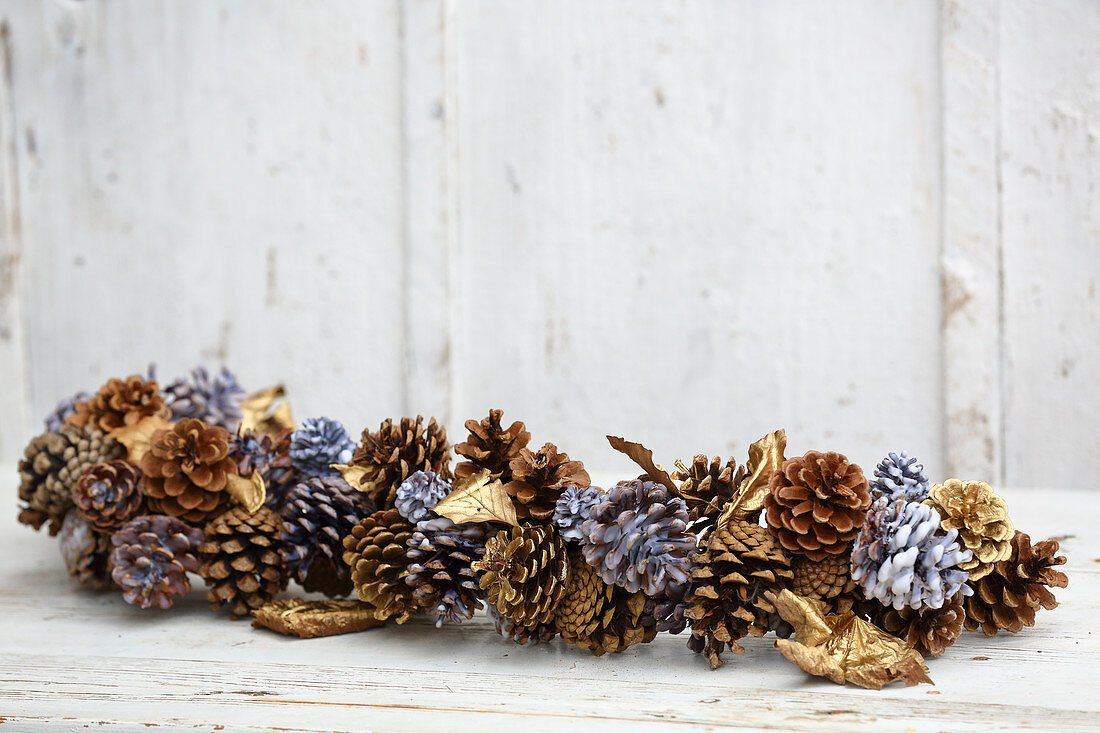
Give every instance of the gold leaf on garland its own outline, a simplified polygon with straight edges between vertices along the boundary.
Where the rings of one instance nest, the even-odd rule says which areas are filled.
[[[787,589],[777,593],[769,591],[764,594],[774,605],[780,616],[795,628],[794,640],[782,639],[774,643],[787,659],[808,673],[823,677],[842,685],[848,682],[870,689],[881,689],[884,685],[900,680],[908,686],[924,683],[932,684],[922,656],[910,645],[858,617],[851,610],[836,614],[822,601],[797,595]]]
[[[674,496],[680,496],[679,489],[666,471],[654,462],[652,451],[637,443],[626,441],[625,438],[608,435],[607,439],[613,448],[627,456],[646,472],[648,478],[667,487]]]
[[[127,461],[133,465],[138,465],[143,457],[151,448],[153,434],[160,430],[167,430],[174,424],[159,415],[153,415],[144,418],[133,425],[129,425],[117,428],[109,432],[106,436],[121,444],[127,449]]]
[[[285,387],[279,384],[249,395],[242,400],[240,407],[242,414],[239,426],[244,430],[253,430],[262,434],[273,434],[285,429],[294,429],[294,423],[291,413],[289,402],[285,401],[286,393]]]
[[[456,481],[451,492],[433,507],[432,512],[457,524],[481,522],[499,522],[518,527],[517,513],[511,499],[500,480],[494,478],[488,469],[483,469],[465,479]]]
[[[233,499],[250,513],[255,513],[264,505],[266,498],[266,489],[264,481],[259,471],[253,471],[245,477],[237,474],[227,474],[227,482],[226,491]]]
[[[368,487],[364,487],[359,484],[366,472],[366,468],[361,466],[348,464],[330,464],[330,467],[335,469],[339,472],[346,483],[352,488],[358,491],[366,491]]]
[[[784,460],[784,453],[787,441],[784,429],[779,429],[754,442],[749,448],[748,475],[743,481],[733,497],[725,506],[716,524],[719,528],[727,526],[731,521],[749,518],[763,508],[764,498],[768,492],[771,475],[780,468]]]
[[[297,636],[304,639],[327,636],[359,631],[384,625],[384,621],[375,618],[373,606],[357,600],[335,600],[309,601],[298,598],[270,600],[253,612],[252,627],[257,628],[267,628],[282,634]]]

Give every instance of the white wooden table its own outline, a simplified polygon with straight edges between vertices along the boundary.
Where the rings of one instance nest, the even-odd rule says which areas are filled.
[[[609,731],[699,726],[748,730],[783,729],[823,731],[1056,729],[1062,731],[1100,729],[1100,649],[1095,618],[1100,594],[1100,492],[1005,490],[1014,519],[1035,540],[1057,535],[1068,558],[1069,588],[1058,591],[1061,608],[1039,612],[1037,626],[1020,634],[989,637],[969,632],[943,657],[929,662],[935,686],[890,686],[880,692],[840,686],[805,675],[780,656],[769,639],[747,639],[747,652],[715,671],[685,648],[685,636],[664,636],[621,654],[595,658],[559,642],[525,649],[499,640],[484,617],[436,631],[425,619],[352,635],[310,640],[289,639],[209,612],[200,586],[167,613],[144,611],[126,605],[115,592],[86,592],[67,579],[54,540],[15,524],[13,491],[0,505],[0,610],[0,729],[113,727],[302,729],[479,730],[541,731],[583,726]]]

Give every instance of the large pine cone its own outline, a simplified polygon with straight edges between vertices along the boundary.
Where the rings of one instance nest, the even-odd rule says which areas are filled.
[[[466,421],[465,426],[470,434],[466,441],[455,446],[455,453],[467,459],[456,466],[455,475],[458,479],[465,479],[483,469],[489,470],[493,477],[507,484],[512,480],[510,465],[511,461],[520,456],[520,451],[526,447],[531,437],[522,422],[516,421],[506,429],[501,426],[502,409],[490,409],[488,417],[479,422],[472,419]]]
[[[509,465],[513,479],[503,486],[509,494],[517,500],[516,509],[519,519],[541,524],[551,523],[557,500],[568,486],[587,487],[592,482],[581,461],[571,461],[567,454],[558,452],[553,443],[547,443],[535,453],[523,447]]]
[[[73,498],[77,512],[97,530],[109,534],[126,522],[142,513],[144,497],[140,490],[141,471],[124,461],[116,460],[95,464],[84,472],[73,491]]]
[[[548,527],[524,524],[504,530],[488,540],[483,558],[472,565],[480,575],[480,587],[487,592],[488,601],[504,616],[519,626],[529,627],[549,622],[564,591],[569,571],[569,562],[564,543],[554,530]]]
[[[939,609],[925,609],[918,611],[907,606],[900,609],[882,606],[874,623],[888,632],[904,640],[912,646],[923,656],[939,657],[955,642],[962,630],[965,613],[962,594],[956,594]]]
[[[482,595],[472,563],[484,555],[488,526],[479,523],[456,525],[445,517],[420,521],[412,536],[408,539],[406,556],[407,568],[406,584],[414,589],[413,597],[416,605],[436,615],[436,627],[440,626],[445,622],[458,623],[473,616],[474,611],[482,608]]]
[[[79,427],[91,425],[106,433],[118,428],[135,424],[147,417],[156,415],[167,418],[172,414],[166,406],[157,381],[153,379],[145,380],[135,374],[125,379],[111,378],[90,400],[74,405],[74,412],[67,420],[67,424]]]
[[[647,643],[656,637],[657,627],[645,623],[646,596],[640,592],[630,592],[622,588],[605,583],[594,568],[586,562],[579,551],[573,550],[569,556],[569,578],[562,596],[554,612],[554,623],[567,643],[589,650],[596,656],[622,651],[636,643]]]
[[[820,561],[830,555],[841,555],[847,552],[859,531],[870,503],[869,486],[861,468],[839,453],[810,451],[803,456],[787,459],[770,480],[770,490],[763,501],[768,528],[786,550],[803,555],[814,561]]]
[[[145,608],[156,606],[164,610],[172,606],[175,596],[185,596],[191,588],[187,572],[199,572],[199,562],[195,554],[203,539],[202,530],[191,527],[173,517],[156,515],[138,517],[124,525],[110,538],[114,548],[110,560],[113,566],[112,578],[122,589],[126,602]]]
[[[58,536],[59,546],[67,571],[81,584],[96,588],[103,588],[110,585],[110,559],[111,546],[110,537],[96,532],[92,528],[76,511],[70,511],[64,518]]]
[[[764,596],[765,591],[777,591],[792,580],[789,555],[762,526],[738,520],[713,532],[705,553],[698,562],[691,576],[692,586],[685,615],[690,619],[691,637],[688,642],[689,648],[706,656],[712,668],[722,665],[721,655],[728,645],[731,651],[740,654],[745,650],[736,642],[747,634],[762,636],[769,631],[788,636],[791,629],[778,618],[775,607]]]
[[[973,557],[968,561],[960,563],[958,567],[967,572],[972,583],[992,572],[997,563],[1008,558],[1012,551],[1011,544],[1014,534],[1013,524],[1009,518],[1006,502],[985,482],[951,479],[932,488],[925,503],[935,509],[941,517],[941,528],[945,533],[956,528],[960,545],[971,551]]]
[[[205,542],[198,548],[202,562],[199,572],[209,588],[207,596],[213,609],[228,606],[233,619],[247,616],[277,594],[287,583],[284,562],[278,550],[282,521],[276,513],[264,506],[252,514],[242,507],[234,507],[216,517],[204,529]]]
[[[731,458],[723,464],[720,457],[715,457],[708,462],[707,455],[696,455],[690,466],[686,466],[682,461],[676,460],[676,470],[670,476],[675,480],[681,482],[679,490],[687,505],[692,529],[696,534],[703,536],[712,528],[725,505],[733,496],[740,485],[747,476],[746,468],[738,465],[736,460]]]
[[[352,589],[352,579],[347,566],[343,561],[344,539],[361,519],[370,514],[373,508],[366,496],[352,490],[341,478],[317,477],[300,482],[289,491],[281,511],[283,530],[280,540],[280,549],[289,575],[310,592],[320,592],[331,597],[347,595]]]
[[[393,507],[397,490],[410,475],[419,471],[430,471],[445,479],[450,479],[449,450],[445,429],[432,418],[425,427],[422,415],[415,419],[404,417],[396,426],[390,418],[384,421],[376,433],[364,429],[361,442],[352,456],[352,464],[365,469],[357,488],[369,495],[373,503],[380,509]]]
[[[210,426],[196,419],[184,418],[167,429],[156,431],[152,436],[150,449],[142,458],[140,467],[145,476],[142,485],[151,510],[191,522],[203,522],[224,510],[229,498],[225,491],[228,475],[237,473],[236,464],[229,455],[229,434],[222,427]]]
[[[259,433],[253,430],[240,430],[235,434],[230,435],[230,456],[236,464],[238,473],[242,476],[247,476],[256,471],[260,473],[267,491],[266,496],[266,505],[277,512],[285,498],[286,492],[295,484],[295,474],[290,453],[292,431],[288,428],[273,434]]]
[[[18,495],[23,505],[19,515],[20,522],[38,529],[48,521],[51,535],[56,535],[67,511],[73,506],[72,493],[84,471],[95,464],[121,457],[125,450],[122,445],[106,437],[103,432],[93,427],[82,428],[66,425],[56,433],[45,433],[34,438],[26,448],[19,464],[20,484]]]
[[[400,624],[406,622],[418,606],[413,589],[405,582],[407,545],[414,532],[414,527],[406,521],[396,509],[390,508],[375,512],[359,521],[343,539],[343,561],[350,569],[350,576],[359,599],[373,606],[375,617],[382,621],[392,619]]]
[[[1058,605],[1054,595],[1048,588],[1066,588],[1068,577],[1054,567],[1066,563],[1066,557],[1057,555],[1059,543],[1052,538],[1032,545],[1028,534],[1016,531],[1011,542],[1011,553],[1008,559],[998,562],[994,570],[974,584],[975,593],[966,600],[966,614],[965,625],[968,630],[981,629],[989,637],[1001,630],[1015,633],[1034,625],[1035,614],[1040,608],[1053,609]]]

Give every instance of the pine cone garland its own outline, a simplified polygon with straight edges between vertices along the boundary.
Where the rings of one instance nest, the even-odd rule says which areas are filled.
[[[654,625],[646,625],[645,618],[646,596],[640,592],[632,592],[604,582],[595,568],[588,564],[580,552],[575,550],[569,553],[569,577],[560,601],[554,611],[554,623],[567,643],[592,652],[595,656],[622,651],[637,643],[647,643],[655,638],[657,631]]]
[[[323,593],[331,597],[347,595],[352,589],[352,579],[347,566],[343,560],[344,539],[363,518],[370,514],[373,508],[365,496],[354,491],[340,478],[321,477],[308,479],[297,484],[288,492],[280,513],[283,521],[283,529],[280,539],[280,549],[288,575],[296,580],[306,591]]]
[[[428,519],[432,516],[431,509],[451,491],[451,483],[428,471],[420,471],[413,474],[401,484],[397,491],[395,498],[395,506],[404,518],[414,524]]]
[[[195,554],[203,539],[202,530],[191,527],[173,517],[154,515],[137,517],[121,527],[111,538],[114,549],[109,560],[113,566],[112,579],[122,588],[125,601],[146,608],[156,606],[164,610],[172,606],[175,596],[184,596],[191,590],[187,572],[199,572],[199,563]]]
[[[290,454],[291,442],[291,430],[285,429],[273,434],[262,434],[252,430],[240,430],[235,434],[230,434],[230,458],[235,462],[239,476],[247,476],[257,470],[264,481],[266,491],[266,505],[277,511],[285,499],[286,493],[297,482]]]
[[[997,563],[995,569],[976,582],[974,595],[966,600],[966,612],[965,627],[969,630],[981,629],[987,636],[993,636],[999,631],[1017,632],[1034,625],[1035,615],[1040,608],[1054,609],[1058,604],[1050,588],[1065,588],[1068,584],[1067,576],[1054,568],[1065,563],[1066,557],[1058,555],[1059,545],[1058,540],[1050,539],[1032,545],[1028,534],[1016,531],[1010,544],[1010,557]]]
[[[262,507],[253,514],[242,507],[234,507],[217,516],[204,529],[204,541],[198,549],[201,561],[199,572],[208,586],[207,596],[212,608],[217,609],[228,606],[233,619],[248,616],[286,586],[287,580],[283,559],[279,552],[279,540],[282,524],[280,517],[269,508]]]
[[[192,522],[202,522],[220,513],[228,503],[228,496],[225,492],[228,474],[237,474],[236,462],[230,457],[230,436],[223,428],[207,425],[199,420],[184,418],[167,429],[156,431],[152,436],[150,449],[142,458],[140,467],[144,475],[142,485],[150,510]]]
[[[963,594],[956,594],[939,609],[926,609],[918,611],[905,606],[900,609],[882,608],[874,621],[879,627],[904,640],[913,647],[923,656],[939,657],[954,643],[962,631],[965,614]]]
[[[668,583],[685,583],[691,570],[691,556],[696,549],[696,538],[687,530],[688,512],[683,499],[671,496],[667,488],[656,482],[636,480],[619,484],[608,491],[582,526],[585,543],[583,553],[588,563],[596,567],[605,582],[618,585],[633,593],[640,590],[651,596],[660,595]]]
[[[290,456],[295,470],[307,477],[318,476],[337,476],[340,472],[330,466],[337,464],[349,464],[355,451],[355,444],[342,423],[337,420],[323,417],[305,419],[302,428],[293,433],[291,439]]]
[[[156,379],[143,380],[139,375],[132,375],[124,380],[112,378],[98,390],[97,394],[85,402],[76,403],[73,414],[67,418],[67,424],[79,427],[90,425],[106,433],[118,428],[135,424],[147,417],[158,415],[166,418],[170,415]]]
[[[530,627],[551,621],[555,608],[564,592],[569,570],[569,562],[563,541],[552,528],[522,524],[509,530],[503,530],[487,541],[483,559],[473,562],[472,567],[480,574],[479,581],[481,589],[486,590],[489,602],[504,616],[519,626]]]
[[[599,503],[604,493],[600,488],[591,486],[585,487],[572,485],[564,490],[556,502],[553,517],[553,523],[564,540],[579,542],[583,540],[582,523],[590,518],[592,512]]]
[[[407,542],[406,561],[407,565],[405,583],[414,590],[413,599],[417,606],[435,614],[437,628],[445,622],[458,623],[473,616],[475,610],[482,608],[480,587],[472,563],[484,556],[488,527],[478,523],[457,525],[445,518],[436,518],[420,522]]]
[[[976,581],[993,571],[996,563],[1008,558],[1012,552],[1011,544],[1014,534],[1013,524],[1009,518],[1006,502],[985,482],[951,479],[932,488],[926,503],[937,511],[942,521],[942,531],[957,530],[960,544],[972,552],[972,558],[958,567],[968,572],[970,581]]]
[[[770,480],[770,490],[764,499],[765,515],[768,528],[784,548],[791,552],[804,555],[811,560],[820,561],[829,555],[841,555],[848,551],[859,530],[870,503],[868,483],[861,469],[839,453],[810,451],[803,456],[787,459]]]
[[[509,465],[513,479],[503,486],[516,501],[516,509],[519,519],[541,524],[550,522],[558,499],[566,488],[572,485],[584,488],[591,484],[591,480],[581,461],[571,461],[567,454],[558,452],[553,443],[547,443],[535,453],[523,447]]]
[[[682,461],[676,460],[676,470],[671,475],[672,480],[681,482],[679,490],[687,505],[692,529],[698,534],[704,534],[712,528],[725,505],[733,496],[747,475],[745,468],[738,465],[735,459],[731,458],[723,464],[719,456],[709,460],[706,455],[696,455],[690,466],[686,466]]]
[[[418,607],[414,589],[405,582],[407,564],[406,549],[415,529],[394,508],[377,511],[359,521],[343,539],[343,561],[350,569],[350,576],[359,599],[373,606],[377,620],[393,619],[399,624],[404,623]]]
[[[141,471],[124,461],[116,460],[95,464],[88,468],[82,475],[72,493],[76,511],[98,531],[109,534],[131,519],[142,513],[144,497],[140,490]]]
[[[851,565],[850,554],[841,555],[830,555],[820,562],[814,562],[801,555],[794,555],[791,559],[791,570],[793,575],[789,588],[796,594],[825,601],[833,605],[840,599],[853,593],[858,586],[851,576]]]
[[[396,425],[389,419],[383,422],[377,432],[365,430],[352,458],[352,464],[365,469],[358,489],[368,494],[378,508],[393,508],[397,490],[410,475],[419,471],[430,471],[445,479],[450,479],[449,450],[445,429],[432,417],[426,426],[421,415],[414,420],[406,416]]]
[[[111,584],[109,560],[111,549],[110,537],[96,532],[92,528],[77,512],[71,511],[65,515],[57,537],[62,557],[68,572],[81,584],[96,588],[104,588]]]
[[[776,631],[777,635],[789,635],[791,629],[780,622],[775,608],[764,595],[765,591],[777,591],[793,579],[789,555],[764,527],[741,520],[734,520],[725,527],[714,531],[703,555],[698,561],[691,575],[692,586],[685,615],[690,619],[691,637],[688,642],[689,648],[706,656],[712,668],[722,665],[721,655],[727,647],[738,655],[745,650],[736,641],[748,634],[760,637],[769,631]]]
[[[189,380],[183,377],[171,383],[163,391],[165,402],[171,411],[173,421],[188,418],[198,419],[209,425],[216,425],[230,432],[235,431],[242,416],[240,405],[245,393],[232,373],[224,365],[215,377],[211,378],[205,367],[199,366],[191,371]]]
[[[466,421],[465,426],[470,433],[466,441],[455,446],[455,453],[467,459],[456,466],[455,475],[457,479],[465,479],[483,469],[489,470],[491,475],[506,485],[512,480],[510,462],[517,458],[530,441],[530,435],[522,422],[516,421],[506,429],[501,425],[502,410],[490,409],[488,417],[479,422],[472,419]]]
[[[919,502],[928,498],[930,481],[924,470],[923,465],[917,463],[917,459],[910,457],[905,450],[900,453],[890,453],[877,465],[874,473],[875,479],[869,484],[872,502],[883,496],[895,500],[899,498],[911,502]]]
[[[46,432],[59,432],[70,416],[75,415],[75,409],[77,404],[88,401],[91,397],[87,392],[81,391],[70,397],[59,401],[56,407],[44,420]]]
[[[520,626],[500,614],[493,605],[488,605],[487,614],[491,620],[496,630],[504,639],[523,646],[531,646],[550,641],[557,636],[557,628],[551,623],[538,624],[533,627]]]

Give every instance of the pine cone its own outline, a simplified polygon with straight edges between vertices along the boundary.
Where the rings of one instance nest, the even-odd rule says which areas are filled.
[[[535,645],[552,640],[558,633],[554,625],[550,623],[538,624],[533,627],[519,626],[500,614],[493,605],[488,605],[487,614],[491,620],[497,632],[505,639],[523,646]]]
[[[74,407],[74,413],[67,418],[67,424],[82,427],[90,425],[106,433],[118,428],[136,424],[146,417],[157,415],[167,418],[170,414],[155,379],[143,380],[139,375],[132,375],[125,380],[113,378],[101,387],[95,396],[85,402],[77,403]]]
[[[83,473],[72,493],[76,509],[97,531],[109,534],[131,519],[142,513],[144,497],[140,490],[141,471],[120,459],[92,465]]]
[[[34,438],[24,451],[24,458],[18,463],[21,481],[18,493],[19,498],[24,505],[19,515],[19,521],[37,530],[49,520],[50,535],[56,535],[67,511],[73,506],[72,493],[84,471],[95,464],[121,457],[124,452],[123,446],[93,427],[79,428],[67,425],[62,427],[58,433],[45,433]]]
[[[587,520],[602,498],[604,493],[602,489],[593,486],[583,487],[572,485],[564,490],[556,502],[553,517],[553,522],[562,538],[566,540],[579,542],[583,540],[582,524]]]
[[[971,561],[960,564],[960,568],[968,572],[970,581],[976,581],[993,571],[996,563],[1008,558],[1012,551],[1011,544],[1014,534],[1013,524],[1008,516],[1007,503],[987,484],[980,481],[961,481],[957,479],[951,479],[932,488],[926,503],[937,511],[942,520],[942,531],[958,530],[960,544],[972,553]]]
[[[994,570],[975,583],[975,594],[967,599],[965,625],[968,630],[981,629],[988,636],[993,636],[1000,630],[1016,633],[1027,627],[1033,626],[1036,612],[1041,608],[1052,609],[1059,605],[1049,588],[1065,588],[1068,584],[1068,577],[1054,567],[1066,563],[1066,557],[1057,555],[1059,544],[1057,540],[1049,539],[1032,546],[1030,536],[1017,530],[1010,544],[1011,552],[1008,559],[998,562]]]
[[[803,456],[787,459],[770,480],[770,490],[763,500],[768,528],[784,548],[791,552],[804,555],[814,561],[820,561],[829,555],[841,555],[848,551],[858,532],[870,503],[868,484],[861,469],[839,453],[810,451]]]
[[[685,614],[688,607],[687,597],[691,589],[690,577],[689,580],[682,583],[670,583],[665,587],[664,591],[656,596],[646,598],[643,623],[647,627],[652,627],[659,633],[666,632],[675,635],[684,631],[689,623]]]
[[[204,530],[205,541],[198,549],[202,563],[199,572],[209,588],[207,596],[213,609],[229,606],[232,619],[246,617],[276,595],[287,583],[284,562],[278,550],[282,521],[273,510],[263,507],[252,514],[242,507],[234,507],[224,512],[207,524]]]
[[[503,486],[508,493],[517,500],[516,508],[518,519],[541,524],[550,523],[558,499],[566,488],[572,485],[587,487],[592,482],[581,461],[570,461],[567,454],[557,452],[557,447],[547,442],[539,451],[533,452],[523,447],[509,465],[513,479]]]
[[[228,496],[225,492],[227,475],[237,473],[236,464],[229,455],[230,436],[223,428],[208,425],[196,419],[182,419],[169,428],[153,432],[150,450],[143,456],[140,467],[144,475],[142,485],[150,510],[192,522],[201,522],[220,513],[228,503]]]
[[[304,476],[338,476],[340,471],[331,467],[334,464],[347,464],[351,461],[355,448],[355,444],[342,423],[336,420],[325,417],[305,419],[302,428],[292,433],[290,454],[294,468]]]
[[[66,422],[75,412],[76,404],[87,401],[92,397],[87,392],[81,391],[71,397],[61,400],[54,409],[45,419],[45,428],[47,432],[59,432],[61,428]]]
[[[240,405],[245,393],[232,373],[224,365],[219,374],[211,379],[205,367],[199,366],[191,371],[190,381],[184,378],[176,380],[164,389],[165,402],[171,411],[173,421],[188,418],[198,419],[209,425],[216,425],[230,432],[235,431],[242,416]]]
[[[962,594],[956,594],[939,609],[927,609],[919,611],[904,606],[901,610],[882,607],[874,623],[888,632],[904,640],[924,656],[939,657],[955,642],[962,630],[965,613]]]
[[[413,598],[416,605],[436,615],[436,627],[441,626],[446,621],[458,623],[473,616],[475,610],[482,608],[481,593],[472,563],[483,556],[489,527],[481,523],[456,525],[448,519],[438,518],[420,522],[407,542],[406,562],[407,568],[406,584],[414,589]]]
[[[567,643],[589,650],[596,656],[622,651],[635,644],[651,642],[657,632],[655,626],[645,624],[646,596],[640,592],[632,592],[604,582],[595,568],[588,564],[580,552],[575,550],[569,553],[569,575],[564,592],[554,612],[554,623]]]
[[[247,476],[256,471],[260,473],[267,491],[266,498],[267,506],[278,511],[285,499],[287,491],[297,482],[290,454],[291,442],[291,430],[285,429],[273,434],[262,434],[252,430],[241,430],[229,436],[230,451],[229,455],[236,465],[238,475]]]
[[[596,567],[605,582],[618,585],[633,593],[640,590],[651,596],[659,595],[668,583],[685,583],[691,571],[691,556],[696,550],[696,539],[687,529],[688,513],[683,499],[671,496],[667,488],[656,482],[636,480],[622,483],[607,492],[582,526],[585,543],[583,550],[587,562]]]
[[[389,419],[383,422],[377,432],[364,430],[361,441],[352,458],[352,464],[365,469],[358,489],[369,494],[372,501],[378,508],[393,508],[399,486],[411,475],[419,471],[430,471],[445,479],[450,479],[449,448],[445,430],[432,417],[426,427],[420,415],[415,420],[405,417],[396,425]]]
[[[404,518],[414,524],[429,519],[432,515],[431,509],[451,491],[451,482],[443,479],[431,472],[425,471],[418,471],[405,480],[398,489],[395,498],[395,506]]]
[[[906,606],[916,610],[928,608],[937,609],[957,593],[970,596],[966,572],[960,569],[970,558],[969,551],[960,549],[956,541],[957,531],[952,529],[945,535],[936,535],[941,521],[936,511],[927,505],[882,497],[873,505],[855,542],[851,556],[852,579],[859,582],[867,599],[875,599],[898,610]]]
[[[762,636],[770,630],[780,635],[789,635],[791,629],[780,621],[773,605],[764,596],[764,591],[777,591],[793,578],[788,554],[764,527],[742,520],[734,520],[726,527],[714,530],[705,552],[691,574],[692,586],[685,615],[690,619],[691,635],[687,645],[695,652],[705,654],[713,669],[722,664],[721,655],[728,645],[731,651],[739,654],[745,651],[736,641],[747,634]]]
[[[343,539],[343,561],[350,569],[350,576],[359,599],[374,606],[377,620],[393,619],[399,624],[405,623],[417,608],[414,589],[405,583],[407,546],[415,528],[405,520],[396,509],[390,508],[375,512],[359,521]]]
[[[681,495],[687,504],[692,530],[701,536],[712,528],[725,505],[733,496],[740,485],[747,476],[745,468],[738,465],[735,459],[730,458],[724,465],[719,457],[715,457],[708,462],[707,455],[696,455],[690,466],[685,466],[682,461],[676,460],[676,470],[671,474],[672,479],[682,482],[679,487]]]
[[[280,549],[287,571],[306,591],[323,593],[331,597],[347,595],[352,589],[352,578],[343,558],[344,539],[361,519],[370,514],[373,509],[367,497],[351,489],[342,479],[323,477],[308,479],[297,484],[288,492],[281,511],[283,531],[280,537]]]
[[[183,596],[191,591],[187,572],[199,572],[199,563],[195,554],[203,539],[202,530],[191,527],[173,517],[155,515],[139,517],[125,524],[111,538],[114,549],[109,560],[113,566],[112,579],[122,588],[125,601],[146,608],[156,605],[163,610],[171,607],[175,596]]]
[[[484,557],[471,565],[480,575],[480,588],[487,591],[488,600],[504,616],[519,626],[530,627],[551,621],[555,608],[564,592],[569,570],[568,558],[563,541],[551,528],[525,524],[506,530],[487,540]]]
[[[850,554],[841,555],[832,555],[819,562],[814,562],[802,555],[794,555],[791,559],[791,570],[793,575],[789,589],[799,595],[819,599],[833,605],[841,598],[851,595],[858,586],[851,576],[851,565]]]
[[[111,584],[109,563],[111,547],[110,537],[93,531],[92,527],[73,510],[65,515],[58,534],[59,547],[67,570],[80,584],[96,588],[104,588]]]
[[[876,478],[869,484],[872,502],[885,495],[892,500],[901,499],[911,502],[919,502],[928,498],[930,480],[925,473],[923,465],[917,463],[916,459],[909,456],[905,450],[900,455],[891,453],[878,464],[874,473]]]
[[[455,471],[456,478],[465,479],[483,469],[489,470],[492,475],[506,485],[512,480],[510,462],[519,457],[521,450],[526,447],[531,437],[522,422],[517,421],[505,430],[501,424],[502,410],[490,409],[488,417],[479,422],[471,419],[466,421],[465,426],[470,434],[466,441],[455,446],[456,454],[465,457],[467,461],[457,464]]]

